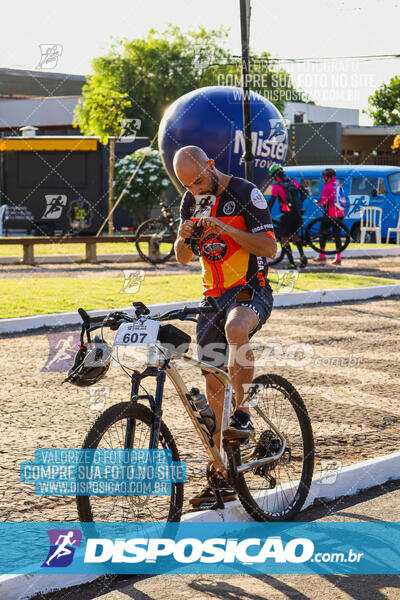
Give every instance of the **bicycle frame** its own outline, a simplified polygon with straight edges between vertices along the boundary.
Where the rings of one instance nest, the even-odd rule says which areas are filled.
[[[162,359],[163,363],[157,366],[149,366],[141,373],[135,371],[132,376],[131,401],[136,402],[142,398],[148,399],[154,416],[150,437],[150,448],[156,448],[157,444],[162,413],[162,400],[166,375],[171,380],[194,426],[197,433],[201,440],[213,466],[224,478],[228,478],[228,458],[227,454],[228,444],[238,444],[237,440],[228,441],[223,439],[223,432],[228,426],[232,401],[233,386],[230,375],[223,370],[185,354],[181,357],[185,362],[189,362],[194,366],[207,372],[214,374],[225,387],[225,394],[221,426],[220,445],[219,449],[210,435],[206,426],[197,410],[193,407],[187,387],[175,366],[169,359]],[[254,407],[258,414],[278,436],[282,442],[279,452],[272,456],[257,459],[236,467],[237,473],[242,473],[279,459],[283,454],[287,445],[285,437],[258,406]],[[140,381],[147,376],[156,376],[157,383],[155,397],[146,394],[142,395],[138,394]],[[125,448],[131,448],[134,431],[133,419],[128,421],[125,442]]]

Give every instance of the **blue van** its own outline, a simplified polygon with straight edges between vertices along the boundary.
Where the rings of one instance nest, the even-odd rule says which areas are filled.
[[[386,240],[387,231],[388,227],[396,227],[399,221],[400,209],[400,167],[390,166],[364,165],[315,165],[311,166],[304,166],[284,167],[284,171],[289,177],[298,181],[309,191],[309,198],[304,201],[304,225],[323,214],[322,208],[316,205],[316,201],[320,199],[323,183],[322,173],[327,167],[335,168],[337,180],[343,187],[347,202],[346,202],[344,223],[348,226],[355,241],[359,241],[361,215],[360,206],[376,206],[382,208],[382,241]],[[280,211],[279,205],[276,200],[271,212],[272,218],[278,220]],[[267,187],[265,194],[269,201],[271,186]],[[368,236],[365,241],[373,241]]]

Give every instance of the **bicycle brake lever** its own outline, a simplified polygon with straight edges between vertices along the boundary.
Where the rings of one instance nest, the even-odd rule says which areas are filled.
[[[86,311],[82,308],[80,308],[79,307],[78,312],[82,319],[83,323],[86,326],[84,327],[89,327],[90,323],[90,318]]]
[[[116,331],[120,326],[123,322],[130,322],[134,320],[126,314],[121,312],[114,312],[113,314],[112,312],[104,323],[105,326],[109,327],[112,331]]]
[[[217,312],[219,311],[219,309],[218,305],[213,297],[209,296],[208,295],[207,300],[208,304]]]

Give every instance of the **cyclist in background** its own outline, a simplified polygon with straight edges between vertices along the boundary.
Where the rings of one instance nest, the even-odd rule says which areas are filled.
[[[343,220],[345,212],[344,208],[346,201],[342,187],[338,183],[336,179],[336,171],[332,168],[328,168],[323,171],[322,175],[324,180],[324,185],[321,194],[321,198],[317,205],[324,207],[324,214],[330,218],[320,224],[320,247],[321,249],[320,256],[313,261],[322,264],[326,263],[325,245],[332,227],[337,251],[335,260],[331,263],[337,265],[341,265],[341,254],[338,250],[340,247],[340,240],[341,224]]]
[[[269,170],[269,174],[273,181],[271,196],[269,207],[271,212],[275,200],[278,199],[281,210],[280,223],[279,227],[282,245],[289,260],[288,269],[296,269],[292,252],[290,242],[294,242],[300,254],[300,268],[305,268],[308,262],[303,249],[303,245],[298,234],[303,222],[302,215],[303,213],[302,204],[308,194],[304,187],[295,179],[290,179],[284,172],[280,164],[273,164]]]

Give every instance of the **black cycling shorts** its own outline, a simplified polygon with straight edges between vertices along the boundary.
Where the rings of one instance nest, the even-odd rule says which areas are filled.
[[[228,364],[229,348],[225,333],[225,324],[228,314],[234,307],[242,305],[250,307],[257,315],[259,319],[258,325],[250,333],[250,338],[258,331],[267,320],[271,314],[273,303],[272,291],[268,283],[264,287],[259,286],[252,288],[244,286],[236,286],[227,290],[219,297],[215,299],[221,310],[217,313],[200,314],[197,321],[197,331],[196,329],[198,357],[198,359],[208,363],[213,366],[220,367]],[[240,291],[242,297],[248,295],[249,299],[237,300],[237,296]],[[204,298],[200,305],[208,304]],[[206,370],[201,372],[206,375]],[[249,294],[245,293],[249,290]]]
[[[295,234],[298,234],[300,229],[302,225],[302,218],[297,212],[291,211],[282,213],[280,220],[279,227],[279,233],[282,238],[288,238]]]

